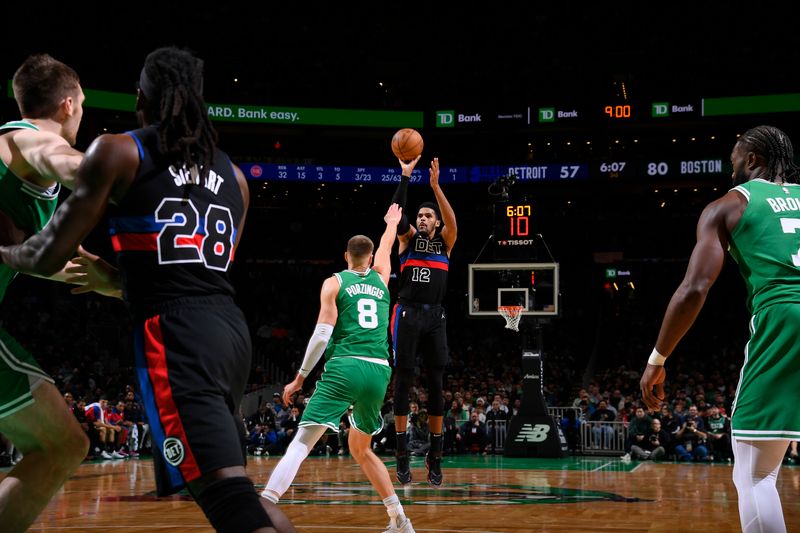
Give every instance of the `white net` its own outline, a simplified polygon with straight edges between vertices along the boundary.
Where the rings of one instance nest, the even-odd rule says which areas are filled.
[[[506,328],[515,331],[520,331],[518,329],[521,316],[522,306],[498,306],[498,312],[506,319]]]

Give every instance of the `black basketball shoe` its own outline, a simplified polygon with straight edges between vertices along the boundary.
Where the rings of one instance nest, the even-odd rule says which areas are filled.
[[[412,474],[410,470],[409,458],[407,453],[405,453],[396,455],[396,475],[398,482],[404,485],[412,483]]]
[[[430,453],[426,455],[426,466],[428,470],[427,479],[430,485],[437,487],[442,484],[443,476],[441,469],[441,455],[431,455]]]

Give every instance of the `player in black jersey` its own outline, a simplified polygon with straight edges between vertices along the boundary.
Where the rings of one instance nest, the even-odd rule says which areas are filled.
[[[137,114],[144,128],[121,135],[102,135],[92,143],[80,168],[76,188],[43,231],[19,246],[0,248],[3,262],[19,271],[51,275],[69,259],[112,202],[118,206],[109,224],[120,272],[108,271],[108,286],[122,285],[123,295],[135,319],[134,348],[138,376],[154,442],[158,495],[169,495],[186,485],[216,530],[224,532],[248,532],[295,531],[285,515],[272,503],[258,496],[244,469],[245,458],[239,430],[238,409],[250,367],[251,349],[249,332],[241,310],[234,304],[234,290],[227,275],[244,225],[249,196],[245,176],[216,145],[216,134],[208,118],[202,94],[202,61],[186,51],[171,47],[156,50],[147,56],[139,81]]]
[[[409,391],[417,361],[417,353],[421,354],[428,380],[428,422],[431,438],[430,448],[426,458],[429,484],[436,486],[441,485],[442,428],[444,411],[443,376],[448,359],[445,310],[442,305],[446,290],[450,255],[457,236],[457,228],[455,214],[439,184],[439,159],[434,157],[430,167],[430,181],[437,203],[425,202],[418,209],[415,228],[411,226],[404,215],[398,227],[400,271],[398,298],[392,316],[391,324],[394,352],[394,411],[397,436],[397,480],[404,485],[412,481],[406,445],[406,428],[409,410]],[[408,163],[400,161],[403,176],[391,202],[404,206],[406,202],[408,181],[419,157]]]

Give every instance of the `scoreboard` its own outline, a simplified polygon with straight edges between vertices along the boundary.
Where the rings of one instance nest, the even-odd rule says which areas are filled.
[[[482,183],[492,182],[501,176],[515,175],[517,183],[544,181],[569,181],[596,178],[622,178],[626,177],[656,180],[660,178],[702,178],[711,180],[730,176],[732,169],[728,156],[717,155],[705,158],[680,159],[658,158],[638,158],[585,161],[571,161],[560,163],[481,166],[468,166],[442,167],[440,171],[440,182],[455,184]],[[400,167],[369,167],[299,164],[241,163],[239,165],[248,179],[284,182],[355,183],[382,183],[389,184],[399,182],[401,174]],[[428,169],[415,169],[411,177],[411,183],[428,183]]]

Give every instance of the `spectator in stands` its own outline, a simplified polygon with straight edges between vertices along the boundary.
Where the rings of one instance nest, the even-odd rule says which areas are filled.
[[[630,453],[632,445],[635,444],[641,447],[645,439],[649,432],[651,425],[651,417],[646,413],[642,407],[637,407],[635,410],[635,417],[629,422],[628,431],[628,438],[626,444],[626,452]]]
[[[266,456],[277,451],[278,443],[278,437],[273,427],[266,424],[256,424],[249,435],[247,449],[248,454]]]
[[[615,432],[613,425],[611,424],[616,418],[614,413],[607,408],[607,404],[604,400],[600,400],[596,409],[589,419],[592,423],[593,445],[596,448],[600,448],[607,449],[611,447]]]
[[[668,432],[662,428],[661,421],[657,418],[653,418],[644,439],[636,442],[632,444],[630,454],[633,459],[642,460],[660,460],[666,457],[668,447],[670,440],[670,436]]]
[[[285,449],[294,437],[297,431],[301,417],[299,409],[295,406],[293,406],[288,417],[283,421],[282,428],[285,435],[285,439],[281,446]]]
[[[707,437],[706,433],[698,428],[698,423],[702,423],[702,419],[696,416],[687,416],[686,420],[675,436],[675,453],[678,459],[684,461],[690,461],[694,460],[702,461],[708,459],[708,449],[705,444]],[[693,405],[690,409],[695,409],[695,413],[697,408]]]
[[[729,418],[722,415],[716,405],[711,405],[708,410],[709,415],[705,420],[705,425],[710,456],[711,460],[717,459],[722,460],[727,460],[732,458],[731,438],[730,435],[731,428]]]
[[[503,410],[500,401],[496,398],[492,403],[492,407],[486,415],[487,436],[489,445],[490,452],[495,453],[499,435],[498,430],[504,434],[507,430],[507,423],[510,418],[509,412]]]
[[[477,413],[480,421],[485,424],[486,422],[486,402],[478,402],[478,404],[470,413]]]
[[[117,434],[115,444],[115,449],[118,454],[128,457],[129,455],[128,440],[133,423],[125,418],[125,402],[121,400],[113,407],[109,406],[106,416],[108,423],[118,428],[116,432]]]
[[[473,411],[470,416],[470,420],[464,423],[461,428],[462,442],[465,450],[469,453],[480,453],[484,454],[487,446],[487,436],[486,425],[480,421],[477,411]]]
[[[452,407],[445,415],[443,421],[443,454],[455,454],[460,453],[460,435],[459,431],[460,427],[453,415]],[[458,402],[454,400],[452,403],[454,407]]]
[[[580,433],[581,419],[576,410],[567,408],[559,423],[566,440],[568,449],[572,453],[576,453],[578,449],[578,445],[580,440]]]
[[[272,396],[272,409],[275,413],[277,417],[282,418],[280,413],[288,413],[288,409],[282,404],[281,394],[279,392],[275,392]]]
[[[270,408],[267,402],[262,402],[257,411],[247,420],[248,431],[252,432],[256,425],[266,426],[272,430],[276,430],[276,421],[274,412]]]
[[[613,413],[615,421],[620,415],[620,414],[617,408],[610,403],[610,396],[609,394],[605,394],[602,401],[605,403],[607,409]]]
[[[128,446],[129,450],[134,457],[140,454],[146,449],[150,453],[149,438],[149,425],[145,419],[144,408],[140,401],[139,401],[132,387],[128,386],[125,397],[125,419],[132,423],[130,430]]]
[[[118,428],[108,423],[106,419],[106,414],[108,406],[108,401],[106,397],[101,395],[99,400],[86,406],[85,413],[87,422],[97,431],[98,439],[98,447],[93,455],[102,457],[104,459],[122,459],[125,457],[115,451],[116,432]]]

